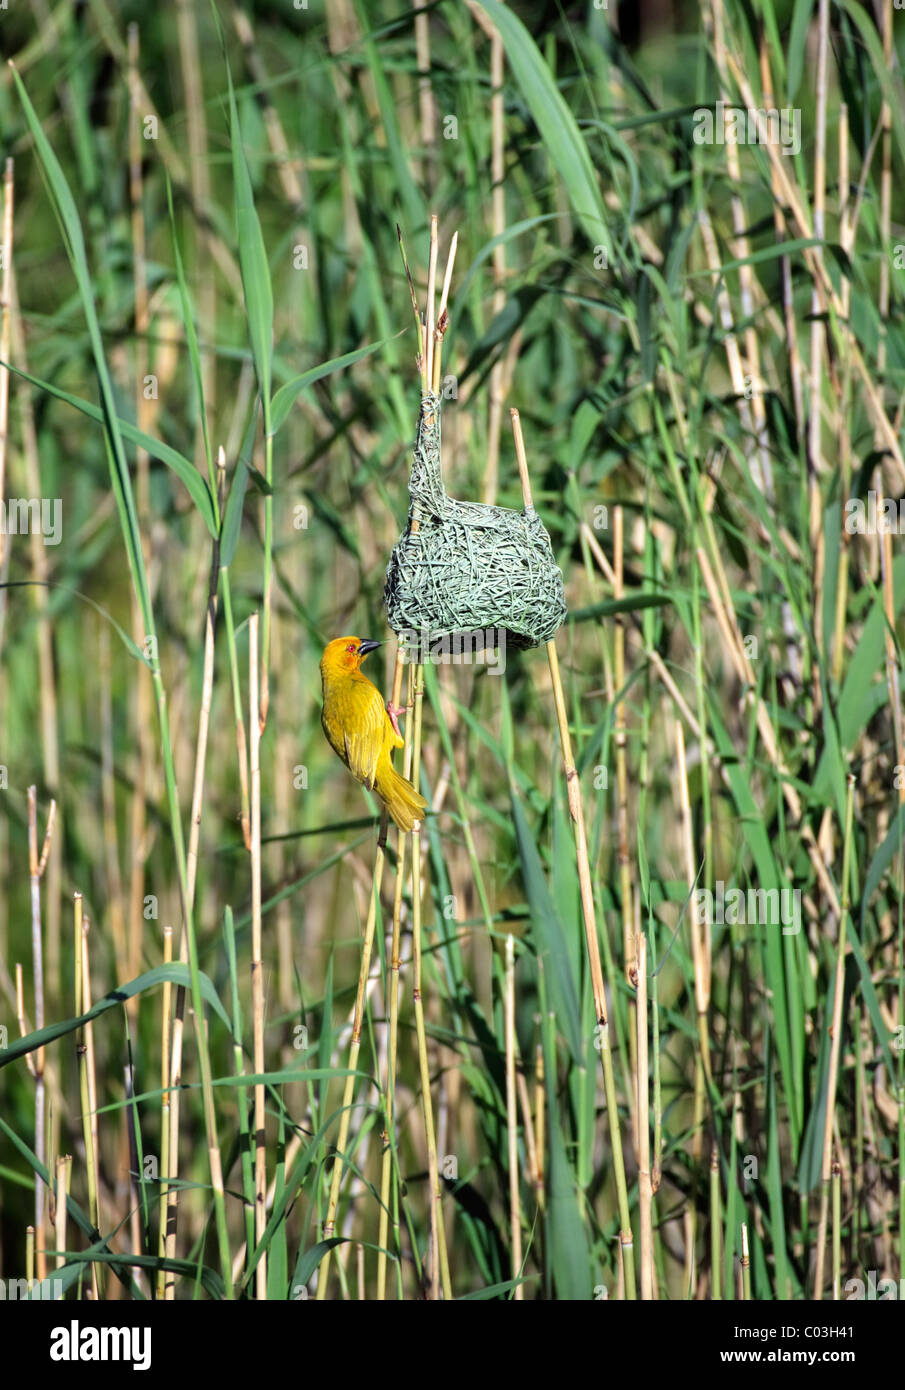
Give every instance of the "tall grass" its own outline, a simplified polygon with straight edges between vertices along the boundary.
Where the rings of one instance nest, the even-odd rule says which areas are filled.
[[[640,42],[624,41],[615,8],[560,15],[531,4],[386,8],[343,0],[319,10],[179,6],[180,19],[97,0],[42,24],[10,10],[0,108],[7,156],[0,421],[3,498],[61,499],[62,543],[0,537],[0,995],[0,1214],[4,1278],[54,1270],[69,1296],[253,1298],[800,1299],[844,1297],[849,1280],[904,1276],[905,1150],[902,636],[905,570],[895,534],[849,526],[853,499],[880,510],[903,489],[902,80],[894,8],[715,1],[661,29],[642,6]],[[445,481],[451,494],[519,507],[527,484],[565,575],[570,617],[548,652],[505,653],[505,667],[438,665],[408,672],[391,647],[374,677],[408,707],[404,756],[432,809],[412,841],[380,838],[375,802],[337,764],[320,733],[317,662],[326,639],[348,631],[382,638],[384,564],[406,518],[408,461],[434,322],[410,323],[439,274],[428,233],[436,212],[443,246],[459,232],[442,366]]]

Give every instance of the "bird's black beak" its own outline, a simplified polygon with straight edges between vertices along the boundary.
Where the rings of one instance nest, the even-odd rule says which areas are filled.
[[[364,656],[380,647],[383,643],[379,641],[371,639],[365,639],[360,642],[359,649],[359,656]]]

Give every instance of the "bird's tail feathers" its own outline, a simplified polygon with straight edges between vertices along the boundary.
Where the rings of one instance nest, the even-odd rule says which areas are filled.
[[[388,763],[384,766],[379,767],[374,789],[385,805],[396,826],[405,833],[411,831],[416,820],[421,820],[427,807],[426,799],[418,793],[409,781],[403,777]]]

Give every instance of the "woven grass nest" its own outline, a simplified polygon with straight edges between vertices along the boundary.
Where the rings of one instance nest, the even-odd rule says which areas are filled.
[[[392,551],[386,574],[385,599],[389,625],[396,633],[428,631],[431,639],[490,630],[505,631],[507,641],[524,650],[550,640],[566,616],[562,572],[556,564],[548,534],[533,507],[517,510],[456,500],[447,495],[443,484],[440,444],[440,397],[427,391],[423,395],[409,485],[410,504],[407,528]]]

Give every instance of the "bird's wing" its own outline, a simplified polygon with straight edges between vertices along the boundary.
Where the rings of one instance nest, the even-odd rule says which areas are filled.
[[[375,685],[362,681],[357,683],[344,701],[345,706],[341,720],[343,747],[337,750],[354,776],[371,790],[374,786],[378,761],[386,740],[386,727],[389,722],[382,696]]]

